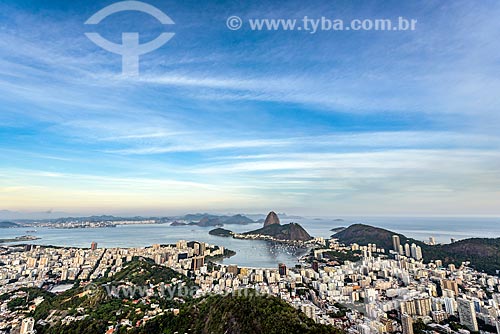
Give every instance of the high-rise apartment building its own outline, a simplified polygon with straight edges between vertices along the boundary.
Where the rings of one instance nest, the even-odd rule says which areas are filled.
[[[402,326],[403,332],[403,334],[413,334],[413,320],[411,316],[405,313],[403,313],[401,317]]]
[[[476,317],[476,313],[474,305],[472,301],[465,298],[458,298],[457,300],[460,323],[468,328],[469,330],[477,332],[478,330],[478,326]]]
[[[22,320],[20,334],[34,334],[34,322],[35,324],[34,318],[29,317]]]
[[[400,237],[397,235],[393,235],[392,238],[393,246],[393,250],[398,253],[400,252]]]

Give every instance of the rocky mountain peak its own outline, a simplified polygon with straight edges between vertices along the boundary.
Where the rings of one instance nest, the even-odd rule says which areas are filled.
[[[280,221],[278,215],[273,211],[271,211],[267,216],[264,223],[264,227],[275,224],[280,225]]]

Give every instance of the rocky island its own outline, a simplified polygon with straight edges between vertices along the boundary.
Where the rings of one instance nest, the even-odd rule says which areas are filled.
[[[278,215],[275,212],[271,211],[264,221],[263,227],[256,230],[243,233],[236,233],[227,229],[217,228],[210,231],[208,234],[225,237],[231,237],[238,239],[246,239],[265,240],[282,242],[299,243],[306,242],[313,239],[301,225],[297,223],[292,223],[281,225]]]
[[[40,239],[41,238],[33,236],[27,235],[23,235],[25,236],[19,236],[14,238],[10,238],[0,239],[0,244],[2,243],[21,242],[28,241],[32,241]]]
[[[209,232],[210,235],[213,235],[223,237],[231,237],[233,234],[233,232],[229,230],[221,228],[217,228],[210,231]]]
[[[264,222],[264,226],[262,228],[252,231],[240,234],[234,234],[232,237],[242,239],[255,239],[291,242],[305,242],[311,240],[312,238],[304,228],[300,224],[292,223],[281,225],[278,215],[275,212],[271,211],[267,216]]]

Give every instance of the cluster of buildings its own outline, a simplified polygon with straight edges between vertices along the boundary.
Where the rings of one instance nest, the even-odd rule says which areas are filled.
[[[0,333],[5,333],[8,328],[18,329],[22,327],[23,312],[9,310],[8,303],[14,299],[27,297],[25,292],[18,290],[22,288],[41,288],[57,293],[62,292],[72,287],[75,281],[90,282],[98,278],[112,276],[123,269],[124,265],[135,257],[141,257],[153,259],[157,264],[167,266],[179,272],[184,273],[204,267],[206,257],[215,258],[224,256],[224,248],[203,243],[180,241],[175,245],[155,245],[145,248],[112,248],[106,249],[98,248],[98,244],[93,241],[89,249],[73,248],[58,248],[33,245],[0,247],[0,296],[6,296],[10,294],[10,298],[3,298],[0,302]],[[34,309],[44,300],[37,297],[30,306],[30,310]]]
[[[422,260],[423,256],[421,247],[412,242],[411,246],[409,243],[405,243],[405,246],[401,245],[400,238],[397,234],[392,237],[393,246],[393,250],[397,253],[404,256],[413,258],[417,260]],[[435,245],[436,243],[434,238],[430,236],[429,243],[431,245]]]
[[[348,333],[381,333],[402,332],[406,334],[414,334],[414,323],[423,324],[427,330],[443,333],[491,332],[500,333],[499,317],[500,313],[500,281],[498,277],[475,271],[464,264],[458,268],[453,265],[446,266],[439,260],[426,264],[419,260],[418,247],[411,247],[417,251],[408,255],[400,253],[401,248],[395,235],[393,239],[395,251],[390,252],[389,256],[369,254],[365,249],[362,260],[332,267],[326,265],[319,268],[319,297],[323,302],[331,304],[342,304],[351,310],[343,321],[336,320],[337,326],[343,327]],[[341,247],[333,242],[329,245],[334,248]],[[359,245],[351,245],[351,249],[357,249]]]
[[[159,222],[154,219],[130,220],[88,220],[76,219],[74,220],[61,221],[49,222],[37,222],[28,224],[25,226],[35,226],[35,223],[37,228],[44,227],[59,229],[66,229],[89,228],[100,228],[115,227],[118,225],[130,225],[153,224]]]
[[[418,246],[411,245],[409,253],[398,242],[398,238],[393,238],[395,251],[388,252],[374,244],[366,246],[354,245],[342,245],[333,239],[327,241],[318,239],[313,252],[313,262],[289,268],[284,263],[274,268],[252,268],[230,265],[212,264],[209,260],[225,255],[224,248],[200,242],[179,241],[174,245],[155,245],[145,248],[119,248],[99,249],[95,243],[88,249],[29,246],[25,248],[12,247],[0,248],[0,294],[12,293],[14,297],[20,287],[45,287],[78,280],[89,282],[101,277],[113,276],[123,268],[125,263],[137,256],[152,259],[156,264],[165,266],[194,279],[197,286],[196,296],[211,294],[229,294],[248,289],[279,297],[298,309],[317,322],[337,326],[352,334],[404,333],[413,334],[417,323],[437,333],[461,333],[476,332],[480,330],[500,333],[500,281],[498,277],[477,272],[463,264],[458,268],[453,265],[446,266],[439,260],[427,264],[423,263],[421,251]],[[7,328],[29,328],[33,320],[7,308],[8,298],[0,302],[0,333]],[[323,255],[332,251],[343,253],[356,252],[359,256],[359,261],[333,261]],[[29,307],[35,307],[42,300],[37,300]],[[120,323],[126,323],[128,319],[121,319]],[[157,315],[167,310],[158,310]]]
[[[26,245],[24,246],[0,248],[0,263],[4,264],[0,268],[0,295],[12,292],[24,287],[41,287],[45,285],[79,280],[86,280],[90,279],[95,267],[102,258],[106,250],[95,247],[91,249],[67,248],[56,248],[32,245]]]

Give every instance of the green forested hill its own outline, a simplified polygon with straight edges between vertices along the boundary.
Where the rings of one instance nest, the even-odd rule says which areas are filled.
[[[312,334],[341,333],[341,331],[333,326],[319,325],[277,297],[257,295],[253,290],[246,294],[224,296],[213,296],[200,300],[195,300],[181,308],[179,315],[168,314],[148,322],[144,327],[135,329],[128,333],[134,334],[169,333],[228,334],[259,334],[263,333],[270,334],[278,333],[287,334]]]
[[[446,264],[452,263],[458,265],[466,261],[470,261],[472,267],[490,274],[497,274],[497,270],[500,270],[500,238],[474,238],[461,240],[450,244],[443,244],[432,246],[422,242],[388,230],[363,224],[355,224],[350,226],[346,229],[333,235],[333,237],[346,244],[357,243],[361,245],[366,245],[369,243],[374,243],[388,250],[392,249],[392,236],[397,234],[400,238],[401,244],[410,243],[414,243],[422,247],[423,256],[425,261],[430,261],[440,259]]]
[[[120,272],[112,277],[95,281],[91,287],[76,287],[60,295],[44,294],[45,300],[32,315],[37,322],[36,329],[38,334],[93,334],[104,333],[110,325],[115,326],[115,334],[171,334],[176,333],[219,334],[256,334],[267,333],[300,334],[315,333],[319,334],[339,333],[339,330],[331,326],[317,324],[302,313],[280,299],[267,295],[260,295],[253,290],[244,290],[234,295],[225,296],[217,295],[202,298],[182,297],[169,298],[156,295],[128,295],[110,296],[105,288],[111,286],[124,286],[128,287],[141,286],[155,287],[159,284],[163,283],[188,287],[195,287],[194,282],[187,277],[145,259],[134,259]],[[179,309],[179,315],[169,311],[151,314],[152,305],[158,305],[164,310]],[[62,323],[67,316],[86,317],[67,324]],[[123,320],[130,320],[130,325],[116,325]],[[46,321],[45,325],[37,323],[41,320]]]

